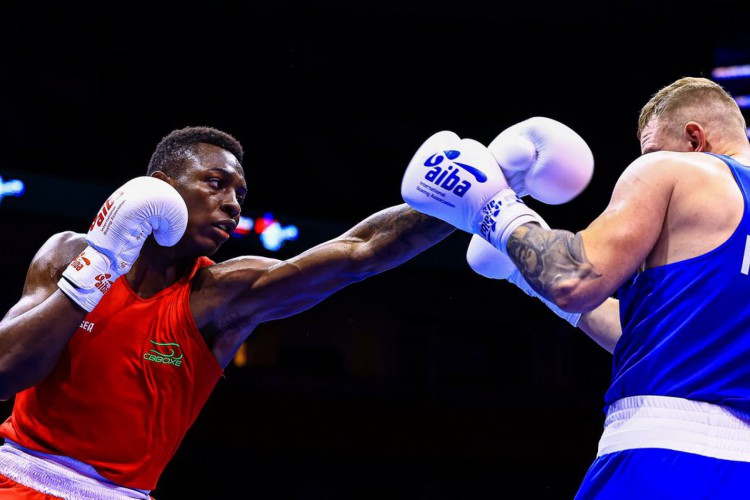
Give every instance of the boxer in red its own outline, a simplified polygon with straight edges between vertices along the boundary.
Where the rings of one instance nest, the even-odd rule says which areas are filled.
[[[166,135],[153,153],[146,176],[133,179],[116,191],[104,204],[85,235],[67,231],[50,237],[32,260],[21,298],[0,321],[0,399],[15,398],[12,414],[0,427],[5,443],[0,449],[0,497],[5,498],[149,498],[160,476],[234,354],[258,324],[304,311],[346,286],[399,265],[450,235],[452,226],[402,205],[379,211],[340,236],[285,261],[255,256],[240,257],[216,264],[209,258],[229,237],[238,222],[246,188],[241,144],[229,134],[209,127],[187,127]]]

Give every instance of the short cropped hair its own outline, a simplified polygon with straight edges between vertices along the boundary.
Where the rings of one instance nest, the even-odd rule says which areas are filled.
[[[212,127],[200,126],[183,128],[174,130],[162,138],[156,147],[150,159],[146,175],[150,175],[159,170],[172,177],[177,177],[185,169],[187,159],[195,146],[200,143],[208,143],[226,150],[233,154],[241,165],[244,153],[241,143],[232,135]]]
[[[738,104],[730,94],[721,86],[715,82],[706,78],[698,77],[683,77],[660,89],[641,109],[638,121],[637,137],[639,142],[644,129],[653,118],[664,118],[673,121],[675,126],[681,127],[689,121],[693,120],[703,124],[713,123],[721,127],[725,134],[740,137],[746,134],[746,123]]]

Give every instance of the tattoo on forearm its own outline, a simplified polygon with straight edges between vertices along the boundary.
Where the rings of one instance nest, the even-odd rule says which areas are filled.
[[[557,230],[545,230],[535,225],[524,225],[512,234],[507,243],[508,254],[514,262],[524,277],[535,290],[547,297],[552,286],[561,280],[571,278],[584,279],[596,279],[600,276],[586,257],[581,236],[567,231]]]
[[[388,260],[399,260],[410,257],[437,243],[452,233],[456,228],[436,218],[421,213],[404,204],[380,211],[367,219],[361,224],[357,235],[374,243],[374,249],[381,258]]]

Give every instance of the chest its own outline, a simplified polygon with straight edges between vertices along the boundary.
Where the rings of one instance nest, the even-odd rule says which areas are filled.
[[[113,296],[111,300],[103,300],[93,312],[87,315],[68,344],[66,366],[70,377],[98,380],[110,378],[120,384],[124,383],[153,385],[158,384],[182,385],[189,382],[207,363],[215,363],[214,359],[207,359],[210,353],[191,319],[173,298],[143,302],[134,297]]]

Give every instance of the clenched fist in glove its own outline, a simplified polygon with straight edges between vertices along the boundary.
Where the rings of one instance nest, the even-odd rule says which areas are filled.
[[[528,195],[544,203],[554,205],[568,202],[580,194],[587,186],[593,175],[594,161],[592,152],[581,136],[567,126],[553,119],[538,116],[527,119],[504,130],[489,144],[488,148],[500,166],[510,186],[521,197]]]
[[[67,267],[58,283],[60,289],[85,310],[91,312],[114,281],[128,272],[137,258],[146,239],[153,232],[156,242],[163,246],[174,246],[186,231],[188,212],[184,201],[176,190],[167,183],[154,177],[143,176],[132,179],[115,191],[102,207],[89,228],[86,238],[88,245]]]
[[[402,181],[401,191],[404,201],[416,210],[435,217],[469,233],[478,234],[504,252],[508,237],[516,227],[529,222],[542,223],[541,217],[524,204],[507,182],[493,155],[480,143],[471,139],[462,139],[452,131],[441,131],[428,138],[417,151],[408,165]]]
[[[562,123],[543,117],[533,117],[510,127],[499,134],[490,144],[489,149],[505,174],[510,186],[521,196],[528,195],[547,204],[559,204],[572,200],[586,188],[593,174],[593,154],[584,140],[574,131]],[[509,257],[489,244],[476,234],[471,240],[467,252],[467,261],[472,269],[480,275],[493,279],[504,279],[513,283],[529,295],[538,298],[556,314],[576,326],[581,314],[567,313],[537,294],[521,275]]]

